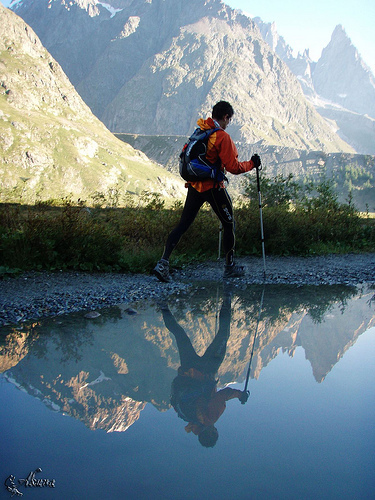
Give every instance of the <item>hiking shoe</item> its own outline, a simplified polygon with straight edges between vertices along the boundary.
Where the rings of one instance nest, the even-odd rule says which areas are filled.
[[[232,265],[228,265],[230,266],[225,265],[224,272],[224,278],[230,278],[241,277],[245,275],[245,270],[243,266],[239,266],[234,264]]]
[[[160,259],[157,264],[153,270],[153,274],[155,274],[158,279],[163,282],[167,282],[171,281],[171,280],[169,272],[169,262],[164,259]]]

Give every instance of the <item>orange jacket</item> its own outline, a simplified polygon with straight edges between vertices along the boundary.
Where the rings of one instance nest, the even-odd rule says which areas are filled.
[[[197,402],[197,416],[200,424],[190,423],[185,427],[186,432],[192,432],[197,435],[201,432],[203,426],[210,426],[215,424],[215,423],[220,417],[226,408],[226,401],[235,398],[240,398],[242,394],[241,391],[227,387],[217,392],[216,389],[213,390],[212,395],[208,403],[201,397]]]
[[[227,132],[221,129],[216,132],[212,133],[209,138],[206,157],[209,162],[214,163],[220,158],[221,162],[221,168],[235,175],[247,172],[253,169],[254,165],[252,161],[247,161],[239,162],[237,149],[233,141]],[[206,180],[186,183],[192,185],[197,191],[202,192],[209,190],[215,186],[215,181],[211,179]],[[198,126],[203,130],[211,129],[216,127],[215,123],[211,117],[205,120],[201,118],[197,122]],[[224,187],[224,183],[220,183],[221,187]]]

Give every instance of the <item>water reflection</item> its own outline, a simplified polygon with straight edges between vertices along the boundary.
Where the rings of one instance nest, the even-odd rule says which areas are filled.
[[[223,413],[226,407],[226,401],[237,398],[244,404],[247,400],[247,392],[227,387],[218,391],[216,375],[225,356],[227,345],[230,335],[231,313],[231,291],[226,287],[218,319],[218,328],[213,340],[201,356],[197,354],[187,334],[174,317],[166,303],[162,304],[161,309],[165,325],[176,339],[181,365],[178,369],[178,373],[172,382],[171,397],[171,403],[180,418],[188,423],[185,427],[186,432],[196,434],[202,446],[209,447],[215,446],[219,435],[217,429],[214,425]]]
[[[185,295],[176,295],[166,304],[145,303],[133,305],[138,314],[130,314],[126,306],[103,310],[98,318],[88,319],[81,313],[32,323],[14,328],[2,328],[0,332],[0,370],[8,380],[24,391],[41,400],[51,409],[71,416],[83,422],[89,428],[123,432],[136,422],[148,402],[161,411],[174,407],[187,424],[185,429],[199,436],[202,444],[213,446],[216,436],[215,423],[224,411],[226,401],[233,398],[246,399],[242,391],[228,387],[229,383],[244,382],[250,357],[254,332],[258,330],[250,376],[256,379],[281,350],[292,356],[297,348],[302,345],[316,381],[321,383],[343,355],[356,341],[360,334],[375,324],[373,307],[374,291],[368,287],[323,286],[309,287],[267,286],[264,291],[261,319],[258,324],[260,299],[264,288],[256,286],[228,290],[206,282]],[[202,434],[210,435],[210,440],[203,441]]]

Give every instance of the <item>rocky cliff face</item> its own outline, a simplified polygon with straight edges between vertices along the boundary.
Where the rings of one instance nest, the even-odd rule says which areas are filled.
[[[370,70],[363,61],[355,47],[354,47],[342,26],[338,24],[333,33],[330,42],[324,50],[314,69],[312,77],[315,90],[319,95],[336,103],[344,108],[360,114],[367,114],[375,119],[375,79]]]
[[[375,154],[375,78],[371,71],[366,65],[341,26],[337,26],[332,35],[331,41],[323,51],[321,57],[317,63],[312,74],[313,85],[317,95],[312,100],[318,112],[332,122],[337,124],[339,136],[348,142],[359,152],[370,154]]]
[[[13,7],[38,33],[46,47],[59,62],[85,101],[93,111],[112,131],[149,134],[189,134],[199,116],[209,114],[213,105],[219,98],[231,101],[236,111],[232,129],[232,138],[250,143],[261,142],[305,149],[323,149],[327,151],[351,151],[350,147],[342,141],[306,100],[295,77],[264,41],[255,23],[249,18],[231,9],[219,0],[193,0],[189,2],[170,0],[122,0],[112,1],[111,6],[94,0],[85,2],[59,0],[54,2],[25,0]]]
[[[0,5],[0,155],[1,201],[19,201],[26,203],[70,196],[88,201],[95,192],[108,193],[115,188],[124,194],[128,192],[139,193],[143,190],[160,192],[167,197],[181,197],[182,191],[180,179],[172,175],[166,175],[165,170],[151,162],[146,156],[116,139],[92,113],[71,84],[59,65],[44,48],[34,31],[12,12]]]
[[[259,18],[255,19],[265,41],[273,48],[278,55],[288,66],[299,81],[305,96],[314,106],[318,113],[334,125],[339,136],[353,147],[358,153],[375,155],[375,80],[374,76],[361,57],[341,25],[336,26],[330,41],[317,62],[312,61],[308,50],[294,58],[291,47],[278,34],[274,24],[265,23]]]

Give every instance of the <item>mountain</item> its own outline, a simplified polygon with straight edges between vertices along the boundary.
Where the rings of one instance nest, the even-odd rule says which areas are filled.
[[[338,25],[334,31],[330,42],[324,50],[314,69],[312,76],[314,87],[318,95],[324,98],[332,101],[349,110],[362,114],[367,114],[375,119],[375,79],[371,71],[364,63],[357,50],[353,45],[342,26]]]
[[[221,99],[230,100],[236,111],[231,130],[232,138],[248,143],[260,143],[306,149],[354,152],[306,100],[296,77],[263,39],[257,26],[250,18],[228,7],[220,0],[111,0],[111,4],[92,0],[54,0],[12,2],[12,7],[36,32],[45,46],[60,64],[84,100],[99,119],[113,132],[164,135],[188,135],[192,130],[198,117],[209,114],[214,103]]]
[[[78,94],[58,64],[45,49],[32,29],[18,16],[0,4],[0,149],[1,201],[20,201],[28,203],[72,196],[90,202],[95,194],[101,193],[107,198],[115,191],[123,195],[127,193],[139,194],[144,190],[160,193],[168,198],[180,198],[183,190],[180,179],[154,163],[143,154],[117,139],[94,115]]]
[[[340,25],[335,28],[330,42],[324,50],[314,69],[312,76],[313,85],[318,97],[313,101],[318,112],[329,120],[334,121],[338,128],[338,135],[348,142],[358,151],[365,154],[375,154],[375,78],[371,71],[364,62],[342,27]]]
[[[102,429],[108,432],[124,432],[136,421],[148,402],[163,412],[170,407],[171,385],[180,364],[179,351],[174,337],[164,322],[160,307],[153,303],[142,302],[135,305],[138,314],[129,316],[126,312],[127,305],[101,310],[101,316],[89,321],[81,313],[1,328],[2,340],[0,346],[0,371],[7,380],[22,390],[39,399],[52,410],[62,412],[81,421],[91,430]],[[259,323],[259,302],[261,291],[260,287],[237,288],[232,297],[230,331],[225,357],[218,371],[219,386],[243,381],[248,367],[255,330],[257,334],[251,370],[251,378],[259,378],[261,371],[268,366],[281,350],[292,356],[298,347],[304,350],[316,382],[322,382],[362,333],[374,325],[375,317],[371,305],[373,290],[366,288],[357,289],[345,286],[295,287],[294,286],[267,286]],[[214,282],[178,295],[179,299],[170,301],[171,310],[177,322],[187,333],[198,355],[202,355],[210,344],[217,330],[218,312],[223,300],[223,293]]]
[[[262,157],[263,175],[273,178],[281,173],[284,177],[292,174],[295,180],[303,183],[307,178],[318,184],[323,179],[333,179],[339,202],[347,202],[350,191],[353,204],[361,211],[375,211],[375,156],[346,153],[325,153],[321,151],[311,151],[261,144],[248,144],[237,140],[237,147],[240,159],[249,158],[255,151]],[[114,134],[120,139],[145,153],[150,158],[160,164],[164,165],[168,171],[178,174],[178,167],[177,158],[185,137],[178,136],[159,136],[132,134]],[[243,176],[237,176],[227,173],[229,184],[228,188],[231,194],[236,197],[243,194]]]
[[[353,147],[359,154],[375,154],[375,78],[369,67],[365,63],[341,25],[335,27],[329,44],[324,49],[321,56],[317,62],[312,61],[308,50],[294,58],[292,49],[278,33],[274,23],[264,23],[259,17],[255,19],[263,38],[269,45],[288,66],[299,81],[305,96],[314,106],[318,113],[334,126],[339,136]]]

